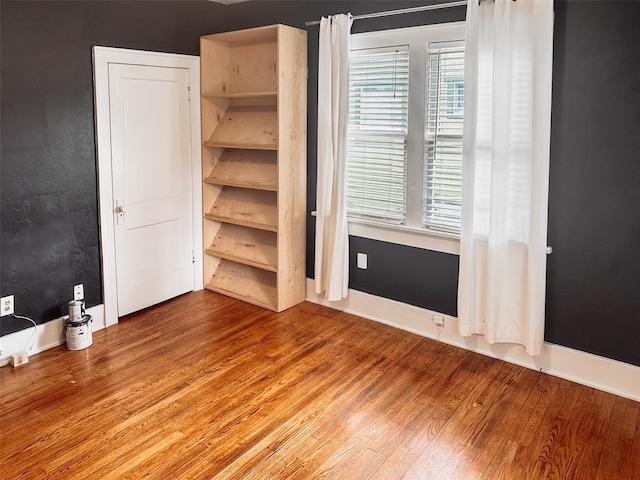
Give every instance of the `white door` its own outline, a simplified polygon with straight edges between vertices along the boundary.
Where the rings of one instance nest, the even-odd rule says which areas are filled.
[[[109,63],[109,94],[111,134],[112,175],[115,235],[118,316],[122,316],[158,303],[194,289],[192,184],[191,179],[191,132],[189,102],[189,74],[187,69]]]

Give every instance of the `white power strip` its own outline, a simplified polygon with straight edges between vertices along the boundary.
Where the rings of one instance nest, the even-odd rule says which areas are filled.
[[[17,367],[24,364],[28,363],[29,359],[29,356],[27,351],[20,351],[22,352],[17,352],[11,355],[10,360],[10,362],[13,367]]]

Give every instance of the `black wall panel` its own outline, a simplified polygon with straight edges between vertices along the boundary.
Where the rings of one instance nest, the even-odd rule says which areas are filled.
[[[15,294],[17,310],[44,322],[60,315],[75,283],[84,282],[89,306],[102,302],[98,230],[91,52],[93,44],[198,55],[199,35],[280,22],[305,29],[304,21],[318,19],[323,15],[345,12],[356,14],[421,5],[429,1],[253,1],[228,7],[205,1],[42,1],[0,1],[1,66],[0,181],[0,295]],[[640,366],[640,215],[637,211],[640,199],[640,30],[633,24],[640,15],[640,1],[555,1],[555,19],[549,242],[555,249],[548,262],[546,340]],[[455,256],[351,237],[351,288],[455,315],[458,262]],[[309,27],[308,211],[315,209],[318,26]],[[354,22],[353,33],[464,19],[464,7]],[[313,276],[314,218],[309,215],[307,229],[307,275]],[[355,269],[355,252],[369,253],[369,269]],[[2,333],[22,326],[0,321]]]
[[[351,236],[349,240],[350,262],[350,288],[454,316],[457,316],[457,291],[459,259],[457,255],[445,254],[422,249]],[[357,256],[359,252],[367,254],[367,269],[357,268]]]
[[[39,324],[66,313],[66,302],[72,298],[73,284],[84,283],[87,307],[102,303],[93,99],[92,46],[99,45],[193,54],[198,55],[200,33],[207,33],[205,17],[215,18],[225,8],[208,2],[171,2],[1,1],[0,6],[1,57],[0,186],[1,197],[0,224],[0,295],[14,294],[16,313],[33,317]],[[30,325],[26,322],[3,318],[0,322],[0,333],[5,334]]]
[[[556,2],[554,49],[549,224],[548,242],[555,250],[548,260],[546,320],[546,340],[634,364],[640,365],[640,50],[640,31],[635,23],[640,14],[640,2],[598,1]]]

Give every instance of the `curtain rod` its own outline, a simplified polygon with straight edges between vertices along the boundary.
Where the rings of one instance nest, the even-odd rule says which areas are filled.
[[[383,17],[402,14],[426,11],[467,5],[467,0],[459,0],[450,2],[435,4],[410,8],[387,11],[353,16],[353,20],[365,19]],[[305,21],[305,26],[319,25],[321,21]]]

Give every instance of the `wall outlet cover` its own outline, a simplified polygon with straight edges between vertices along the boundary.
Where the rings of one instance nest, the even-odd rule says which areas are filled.
[[[84,289],[83,284],[79,284],[74,286],[74,300],[84,300]]]
[[[0,298],[0,316],[12,315],[14,312],[14,295],[11,295]]]

